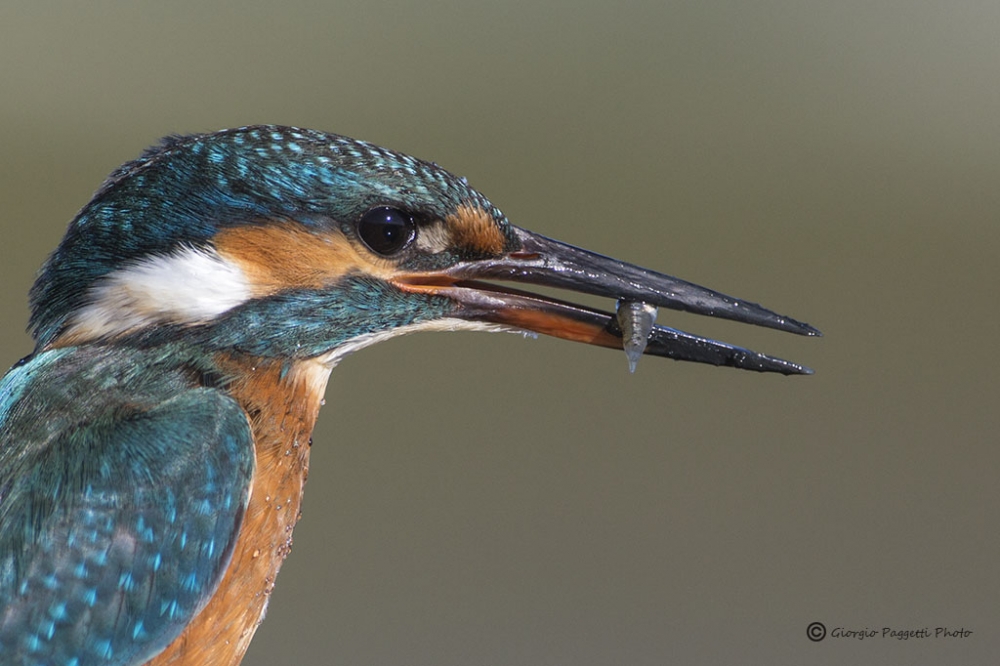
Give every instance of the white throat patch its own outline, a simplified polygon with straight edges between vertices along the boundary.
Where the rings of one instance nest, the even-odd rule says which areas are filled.
[[[189,325],[206,323],[251,298],[251,285],[238,265],[221,257],[212,249],[183,248],[170,254],[145,258],[112,273],[99,280],[89,291],[87,304],[73,315],[63,336],[73,342],[111,337],[134,331],[153,324],[176,324]]]

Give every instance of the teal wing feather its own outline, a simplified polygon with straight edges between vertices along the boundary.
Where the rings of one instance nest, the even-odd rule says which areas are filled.
[[[212,596],[229,562],[248,499],[254,464],[252,437],[246,415],[235,401],[217,389],[200,386],[192,368],[120,350],[50,350],[11,370],[0,385],[0,664],[37,665],[137,664],[146,661],[169,644]]]

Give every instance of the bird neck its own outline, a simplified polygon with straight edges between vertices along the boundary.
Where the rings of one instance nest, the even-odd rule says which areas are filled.
[[[250,498],[230,564],[219,587],[208,604],[178,638],[149,664],[233,664],[239,662],[264,614],[277,572],[292,546],[292,530],[299,517],[302,495],[307,476],[312,432],[331,368],[313,360],[288,362],[227,354],[217,357],[217,366],[228,379],[228,392],[246,411],[253,432],[256,465]]]

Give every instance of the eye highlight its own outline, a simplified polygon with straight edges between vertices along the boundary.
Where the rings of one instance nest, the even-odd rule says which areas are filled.
[[[396,254],[407,246],[415,238],[416,227],[415,223],[410,215],[396,208],[385,206],[381,206],[372,209],[362,215],[357,224],[357,232],[359,237],[369,249],[378,254],[385,256]]]

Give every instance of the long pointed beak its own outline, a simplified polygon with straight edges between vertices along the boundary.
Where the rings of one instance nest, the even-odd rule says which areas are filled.
[[[822,335],[815,327],[771,311],[757,304],[739,299],[666,275],[559,242],[519,228],[514,228],[522,247],[501,257],[460,263],[433,275],[411,275],[395,280],[401,288],[449,296],[460,304],[456,317],[486,322],[611,348],[622,348],[622,332],[615,315],[563,301],[478,281],[483,279],[508,281],[563,289],[625,301],[638,302],[767,327],[809,336]],[[813,370],[801,365],[664,326],[652,326],[644,353],[668,358],[786,374],[811,374]]]

